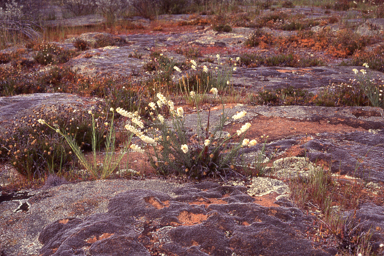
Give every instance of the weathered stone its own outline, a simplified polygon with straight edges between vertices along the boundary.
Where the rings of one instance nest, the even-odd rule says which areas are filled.
[[[45,226],[56,221],[58,226],[53,227],[56,229],[63,227],[59,222],[60,219],[74,220],[69,223],[78,223],[79,219],[94,214],[103,214],[107,212],[108,201],[116,194],[127,190],[143,188],[168,193],[172,196],[175,196],[171,191],[180,185],[174,183],[157,180],[138,181],[130,180],[102,180],[98,181],[85,182],[74,184],[66,184],[36,191],[28,190],[29,199],[24,199],[0,202],[0,209],[1,214],[0,221],[0,250],[6,255],[36,255],[41,246],[37,239]],[[28,211],[14,211],[20,206],[20,200],[27,202],[30,206]],[[91,218],[88,222],[92,222]]]
[[[119,255],[123,252],[129,251],[136,255],[152,255],[156,253],[184,255],[228,255],[248,255],[256,253],[270,255],[331,255],[323,250],[315,249],[310,241],[305,238],[305,233],[309,228],[312,218],[303,214],[299,209],[290,207],[277,207],[267,208],[253,203],[251,196],[246,196],[236,187],[220,187],[213,183],[203,183],[197,186],[191,185],[175,190],[176,197],[171,197],[164,193],[146,190],[133,190],[119,194],[110,200],[107,213],[92,215],[83,219],[62,219],[48,225],[40,235],[38,240],[44,244],[40,252],[43,255],[66,255],[70,252],[75,252],[79,254],[97,255],[111,248],[110,255]],[[280,250],[284,246],[284,253]],[[238,196],[242,193],[245,197]]]

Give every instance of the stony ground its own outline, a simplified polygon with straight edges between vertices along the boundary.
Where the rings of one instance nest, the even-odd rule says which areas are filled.
[[[12,195],[2,191],[0,199],[0,255],[254,255],[341,255],[355,249],[365,241],[352,241],[371,230],[371,246],[376,255],[384,255],[384,189],[384,112],[382,108],[366,107],[274,106],[253,106],[235,103],[225,105],[225,112],[230,116],[243,110],[248,112],[247,117],[239,122],[225,124],[225,131],[234,132],[246,122],[253,124],[246,136],[250,138],[267,138],[264,159],[271,160],[264,177],[235,181],[181,182],[177,180],[164,180],[160,177],[144,180],[103,180],[64,184],[57,182],[38,189],[29,189]],[[161,16],[158,24],[171,24],[158,31],[150,31],[151,21],[137,17],[131,22],[145,26],[143,30],[123,35],[103,35],[120,38],[125,44],[86,50],[63,65],[78,73],[92,77],[102,77],[107,75],[128,76],[140,81],[154,75],[150,72],[143,72],[142,67],[151,60],[150,53],[155,49],[178,62],[183,62],[189,59],[176,50],[180,47],[199,47],[202,51],[199,66],[207,65],[211,69],[222,66],[215,55],[220,54],[221,61],[227,62],[252,49],[244,47],[244,43],[254,29],[238,26],[229,33],[214,32],[210,25],[176,26],[178,22],[194,22],[194,15]],[[291,86],[315,93],[333,83],[348,82],[353,76],[353,66],[338,66],[345,58],[335,57],[325,51],[314,51],[298,47],[295,52],[301,56],[311,55],[324,61],[325,66],[300,68],[288,67],[248,67],[241,65],[234,71],[230,83],[245,95],[265,89],[285,88]],[[323,222],[319,207],[309,202],[306,208],[300,208],[290,197],[289,180],[299,174],[304,176],[321,167],[334,173],[333,179],[343,187],[352,190],[358,186],[358,205],[341,213],[347,220],[342,232],[335,233]],[[2,129],[11,126],[14,120],[38,107],[54,104],[61,104],[85,108],[95,104],[99,100],[63,93],[47,93],[0,98],[0,120]],[[364,20],[358,17],[352,19],[344,18],[345,22],[354,23],[355,32],[382,35],[384,21],[380,19]],[[308,18],[325,19],[334,16],[342,17],[348,13],[333,11],[326,13],[324,9],[297,7],[283,10],[292,14],[301,14]],[[192,107],[186,107],[186,123],[191,129],[195,128],[197,116]],[[4,166],[1,173],[3,186],[16,178],[9,166]],[[243,151],[246,161],[252,161],[261,148],[261,144]],[[210,121],[215,124],[223,110],[218,103],[211,111]],[[315,26],[311,30],[340,29],[341,23]],[[263,28],[270,32],[285,37],[298,32]],[[101,33],[87,33],[79,37],[91,43]],[[73,37],[58,45],[69,49],[73,48]],[[272,54],[275,49],[254,48],[252,52]],[[145,159],[138,157],[136,167],[145,168]],[[382,80],[383,72],[371,71],[371,76]],[[356,199],[354,192],[344,195],[344,201]],[[182,76],[175,73],[175,82]],[[337,212],[338,204],[331,207]],[[203,121],[207,113],[202,112]],[[211,57],[214,61],[205,61]]]

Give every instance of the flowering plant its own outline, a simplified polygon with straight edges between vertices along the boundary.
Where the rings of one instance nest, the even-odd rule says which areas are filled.
[[[152,102],[148,104],[148,108],[149,114],[152,118],[149,129],[143,132],[136,127],[140,126],[136,119],[140,117],[127,113],[123,116],[129,117],[134,125],[127,125],[125,128],[138,137],[145,143],[151,146],[153,150],[146,150],[150,163],[159,173],[164,175],[175,174],[184,174],[190,177],[199,179],[208,176],[219,177],[224,177],[229,173],[234,171],[234,165],[235,161],[239,155],[239,150],[243,147],[255,146],[257,144],[256,140],[245,139],[245,134],[252,124],[246,123],[234,134],[225,134],[223,131],[224,124],[228,119],[224,111],[220,117],[219,124],[211,130],[209,121],[210,111],[208,114],[208,120],[207,127],[203,128],[201,122],[200,113],[198,116],[198,126],[193,134],[186,131],[185,123],[184,110],[180,107],[175,109],[174,104],[171,100],[167,100],[161,93],[157,93],[157,103]],[[170,120],[166,122],[161,114],[164,110],[170,112]],[[247,114],[243,111],[231,117],[235,120],[241,119]],[[134,146],[136,152],[144,152],[138,145]],[[211,92],[217,94],[218,92],[216,88],[212,88]],[[118,109],[119,114],[124,113],[124,110]],[[234,144],[234,138],[239,139]]]
[[[74,138],[65,132],[65,129],[61,129],[56,123],[52,126],[42,119],[37,120],[41,125],[45,125],[54,130],[65,139],[68,144],[79,160],[79,161],[84,168],[91,173],[94,178],[99,178],[104,179],[111,175],[115,170],[119,168],[119,165],[122,159],[128,152],[128,146],[130,143],[133,134],[131,134],[126,145],[123,150],[119,155],[115,156],[115,143],[114,116],[114,110],[115,109],[111,108],[112,116],[110,123],[105,122],[105,126],[110,126],[106,135],[105,148],[106,153],[102,164],[99,164],[97,160],[97,145],[96,126],[95,117],[92,109],[88,111],[92,118],[92,143],[93,161],[88,161],[85,156],[80,147],[76,142],[75,138]],[[136,124],[140,124],[139,120]],[[128,166],[128,159],[127,164]]]
[[[368,98],[372,105],[372,106],[384,108],[384,98],[383,93],[384,85],[379,85],[378,82],[371,78],[368,73],[366,69],[370,69],[367,63],[364,63],[363,66],[365,69],[352,69],[355,75],[356,79],[354,80],[357,85],[364,91],[364,93]]]
[[[217,93],[210,91],[214,88],[223,92],[228,92],[232,87],[229,86],[233,71],[235,71],[237,63],[234,60],[230,59],[229,64],[224,64],[224,63],[219,54],[216,54],[217,64],[216,68],[210,68],[205,65],[199,67],[197,62],[193,59],[189,61],[191,70],[186,73],[182,75],[182,77],[179,81],[179,91],[184,94],[184,97],[188,103],[194,105],[194,104],[198,105],[202,102],[208,102],[207,95],[208,92],[212,92],[216,99]],[[174,70],[178,73],[182,73],[183,71],[175,65]]]

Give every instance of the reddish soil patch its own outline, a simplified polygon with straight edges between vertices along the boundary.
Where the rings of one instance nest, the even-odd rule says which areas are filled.
[[[275,202],[277,201],[276,197],[280,195],[274,192],[263,196],[255,196],[255,200],[254,203],[267,207],[279,207],[281,206],[274,203]]]
[[[183,225],[189,226],[201,223],[206,220],[207,220],[208,216],[204,214],[197,214],[186,211],[183,211],[179,214],[178,219]]]
[[[206,199],[204,198],[199,198],[198,200],[194,202],[190,202],[189,204],[198,205],[203,205],[207,208],[210,204],[227,204],[227,202],[221,199],[213,198]]]
[[[169,201],[166,201],[162,202],[157,199],[157,198],[152,197],[149,197],[145,198],[145,201],[153,206],[157,209],[163,209],[165,207],[169,207]]]
[[[326,120],[322,120],[315,122],[290,119],[278,117],[266,117],[261,115],[256,117],[250,122],[252,125],[246,134],[246,137],[251,139],[255,138],[257,139],[264,135],[269,136],[268,141],[278,140],[284,138],[291,136],[304,135],[302,134],[313,135],[324,132],[333,133],[340,133],[358,131],[366,131],[362,128],[355,128],[342,123],[336,124],[329,124]],[[226,127],[225,130],[232,134],[239,130],[243,124],[236,123]]]

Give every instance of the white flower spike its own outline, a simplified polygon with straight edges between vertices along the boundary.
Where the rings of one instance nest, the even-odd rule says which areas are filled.
[[[247,112],[246,111],[242,111],[238,113],[235,115],[231,117],[235,120],[237,120],[243,118],[245,116]]]

